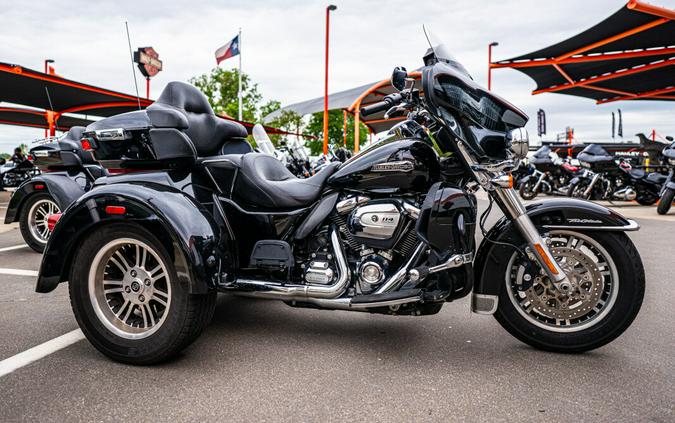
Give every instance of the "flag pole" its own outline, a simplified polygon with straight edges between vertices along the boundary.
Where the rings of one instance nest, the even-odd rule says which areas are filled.
[[[239,61],[238,96],[238,117],[239,121],[243,121],[242,100],[242,60],[241,37],[241,28],[239,28],[238,39]]]

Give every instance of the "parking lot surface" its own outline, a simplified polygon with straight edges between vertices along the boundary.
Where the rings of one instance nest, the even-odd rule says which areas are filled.
[[[0,377],[0,421],[229,421],[584,421],[675,422],[675,279],[673,271],[675,248],[675,214],[657,216],[655,208],[630,204],[615,207],[620,213],[638,220],[642,230],[629,234],[642,255],[647,277],[647,290],[642,310],[629,330],[613,343],[592,352],[576,355],[545,353],[522,344],[502,329],[492,317],[470,314],[468,298],[446,305],[438,315],[423,317],[392,317],[349,312],[294,309],[281,303],[220,296],[213,322],[194,344],[173,361],[153,367],[136,367],[117,364],[101,355],[84,339]],[[40,255],[25,247],[16,224],[0,226],[0,362],[79,328],[71,312],[66,284],[47,295],[34,293],[35,277],[30,273],[39,269]],[[4,215],[9,195],[0,192],[0,215]]]

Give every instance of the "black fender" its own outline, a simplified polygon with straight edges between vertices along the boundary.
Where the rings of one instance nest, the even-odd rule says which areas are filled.
[[[640,229],[638,223],[621,215],[606,207],[587,201],[570,198],[562,198],[529,204],[526,208],[527,214],[541,233],[557,229],[573,229],[591,231],[631,231]],[[484,237],[476,253],[474,264],[474,294],[486,296],[497,296],[505,283],[505,275],[497,275],[494,271],[510,259],[514,248],[489,242]],[[503,216],[488,232],[486,238],[493,240],[523,245],[525,241],[511,220]]]
[[[41,174],[23,182],[12,195],[10,199],[5,217],[6,224],[18,221],[24,204],[29,197],[34,194],[47,192],[53,197],[60,210],[64,210],[84,193],[88,186],[88,182],[87,178],[83,172],[53,172]]]
[[[150,183],[118,183],[97,187],[82,196],[66,210],[56,225],[46,247],[38,276],[36,291],[43,293],[52,291],[61,282],[68,280],[75,252],[89,232],[103,225],[115,222],[127,222],[141,225],[155,235],[164,245],[172,258],[181,283],[187,284],[190,293],[205,293],[216,288],[219,273],[233,271],[231,250],[219,251],[219,242],[228,236],[221,232],[210,213],[190,196],[174,187]],[[125,215],[106,214],[106,206],[125,206]]]

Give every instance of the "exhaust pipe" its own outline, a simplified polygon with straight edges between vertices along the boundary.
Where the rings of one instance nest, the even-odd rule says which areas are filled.
[[[237,279],[233,287],[237,294],[258,298],[273,299],[289,301],[301,301],[305,302],[314,298],[319,299],[330,299],[338,297],[346,291],[350,280],[350,272],[336,228],[331,230],[331,242],[338,269],[338,277],[334,284],[326,286],[281,284],[262,280],[246,279]]]
[[[630,187],[626,187],[615,192],[613,195],[614,198],[622,200],[627,200],[631,201],[635,199],[637,197],[637,193],[634,189]]]

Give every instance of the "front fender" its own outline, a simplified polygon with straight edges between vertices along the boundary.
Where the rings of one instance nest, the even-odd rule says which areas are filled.
[[[78,246],[91,231],[103,225],[116,222],[131,222],[142,225],[159,239],[172,257],[181,282],[187,284],[191,293],[205,293],[215,287],[219,269],[216,257],[229,258],[228,254],[217,254],[221,234],[210,213],[193,199],[181,191],[171,187],[155,184],[120,183],[95,188],[82,196],[63,214],[50,237],[44,253],[38,277],[36,292],[51,292],[60,283],[69,278],[72,261]],[[124,206],[126,210],[124,215],[107,214],[105,210],[109,205]],[[229,271],[230,267],[226,262],[221,271]]]
[[[637,222],[626,218],[606,207],[587,201],[570,198],[557,199],[533,203],[526,207],[528,216],[539,229],[541,233],[557,229],[562,229],[594,231],[630,231],[639,229]],[[503,268],[504,263],[509,261],[514,251],[512,247],[496,244],[488,241],[484,238],[477,251],[474,266],[474,294],[481,296],[497,296],[505,282],[505,275],[496,275],[494,269]],[[524,240],[510,219],[503,217],[488,231],[486,238],[493,240],[524,245]],[[496,309],[496,299],[493,307]]]
[[[22,208],[28,198],[33,194],[47,192],[52,196],[61,210],[65,210],[68,206],[83,194],[86,188],[87,182],[86,177],[82,172],[76,173],[70,173],[65,172],[57,172],[41,174],[23,182],[12,195],[10,199],[5,217],[6,224],[18,221],[21,213]]]

